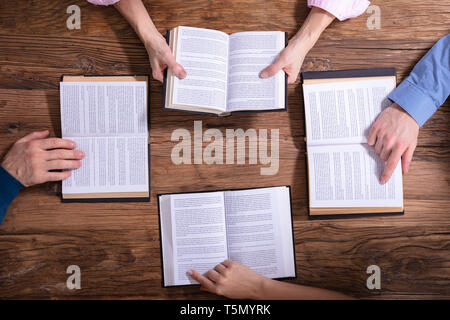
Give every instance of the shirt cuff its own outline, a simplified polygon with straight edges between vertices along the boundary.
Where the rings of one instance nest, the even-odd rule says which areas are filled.
[[[334,0],[308,0],[308,8],[313,6],[318,7],[328,12],[334,16],[341,21],[345,20],[349,18],[353,18],[358,16],[365,12],[367,8],[370,4],[370,2],[366,0],[342,0],[338,1]]]
[[[17,180],[12,176],[0,165],[0,225],[3,220],[7,210],[12,201],[15,199],[19,192],[24,186]]]
[[[412,83],[406,79],[393,91],[389,94],[388,98],[399,105],[418,123],[420,127],[434,114],[436,110],[434,106],[435,105],[433,99],[428,95],[418,88]]]

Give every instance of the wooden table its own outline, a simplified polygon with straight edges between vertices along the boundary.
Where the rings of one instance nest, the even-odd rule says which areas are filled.
[[[284,113],[239,114],[224,118],[163,111],[161,107],[162,84],[151,81],[151,202],[145,203],[62,204],[60,198],[60,183],[49,183],[24,189],[11,206],[0,229],[0,298],[148,298],[153,299],[216,298],[194,287],[162,289],[161,284],[160,244],[156,194],[163,193],[283,185],[292,185],[295,246],[298,278],[292,282],[337,290],[361,298],[450,298],[450,223],[449,170],[450,114],[448,100],[421,130],[410,173],[404,176],[405,216],[316,221],[309,220],[307,214],[303,102],[300,83],[288,87],[289,111]],[[36,130],[49,129],[52,135],[60,136],[59,94],[58,85],[61,74],[134,74],[151,73],[146,50],[127,23],[113,7],[96,7],[82,1],[65,0],[55,1],[2,1],[0,5],[0,149],[2,157],[16,139]],[[333,22],[304,61],[303,71],[382,67],[396,67],[399,81],[406,77],[414,65],[438,39],[449,32],[450,6],[442,1],[374,1],[381,9],[381,29],[369,30],[366,25],[370,13],[344,22]],[[230,33],[253,30],[285,30],[292,36],[309,12],[305,1],[293,0],[272,1],[264,0],[183,1],[155,0],[144,2],[160,31],[180,25],[214,28]],[[276,176],[260,176],[260,165],[174,165],[171,161],[171,132],[179,127],[193,131],[193,120],[202,120],[204,128],[219,128],[224,133],[226,128],[280,128],[280,170]],[[81,7],[81,30],[66,29],[66,7],[75,3]],[[368,290],[366,268],[373,263],[381,267],[381,290]],[[67,290],[66,267],[80,265],[82,290]]]

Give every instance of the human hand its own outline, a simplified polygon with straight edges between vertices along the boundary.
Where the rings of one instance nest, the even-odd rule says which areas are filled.
[[[17,180],[27,187],[33,185],[43,183],[49,181],[56,181],[63,180],[71,176],[71,171],[54,172],[50,170],[74,169],[81,167],[81,160],[85,155],[83,151],[73,150],[76,146],[76,143],[72,141],[58,138],[46,138],[50,132],[46,131],[34,132],[18,140],[9,151],[6,155],[1,165]]]
[[[194,270],[189,271],[190,276],[201,284],[201,290],[207,291],[213,293],[235,299],[257,299],[262,291],[263,283],[268,279],[258,274],[246,266],[230,260],[226,260],[209,271],[208,271],[205,276],[200,274]]]
[[[380,156],[381,160],[387,162],[384,170],[380,178],[380,183],[385,184],[390,178],[397,165],[398,161],[402,158],[402,168],[404,173],[408,172],[410,163],[411,163],[414,151],[417,145],[419,126],[417,122],[402,108],[398,104],[394,103],[383,111],[372,126],[369,133],[368,140],[368,144],[375,147],[375,152]]]
[[[151,40],[145,43],[145,46],[148,53],[150,62],[152,69],[152,74],[153,78],[163,83],[164,74],[163,73],[164,69],[168,67],[172,72],[175,76],[181,79],[185,78],[187,74],[184,68],[178,63],[176,61],[172,53],[172,52],[163,36],[159,33],[155,34]]]
[[[289,40],[288,46],[281,52],[276,62],[263,70],[260,75],[263,78],[271,77],[278,73],[281,70],[285,71],[288,76],[288,83],[290,84],[295,83],[306,55],[318,40],[321,34],[326,28],[335,18],[332,14],[320,8],[314,6],[311,10],[308,16],[302,26],[293,38]]]
[[[300,40],[293,39],[289,41],[288,46],[282,50],[276,61],[271,65],[262,70],[260,74],[260,78],[267,78],[271,77],[275,75],[282,69],[288,76],[288,83],[291,84],[295,83],[306,55],[308,51],[304,49]]]

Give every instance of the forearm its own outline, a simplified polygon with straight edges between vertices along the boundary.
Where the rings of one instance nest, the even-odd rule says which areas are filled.
[[[421,127],[446,100],[450,92],[450,33],[438,41],[428,52],[415,66],[411,73],[388,97],[399,105],[412,116]]]
[[[1,164],[0,166],[0,226],[2,222],[7,211],[9,206],[19,192],[24,186],[18,181],[8,172],[5,169]]]
[[[256,299],[261,300],[341,300],[354,299],[351,297],[334,291],[318,288],[305,286],[269,279],[265,279],[262,285],[262,287]]]
[[[315,44],[319,38],[322,33],[334,19],[335,17],[331,14],[324,10],[313,6],[309,14],[299,30],[296,34],[291,40],[294,46],[299,50],[303,50],[304,52],[308,52]]]
[[[144,5],[141,0],[122,0],[114,5],[117,9],[129,23],[135,31],[145,46],[152,45],[157,41],[160,40],[161,36],[150,17]]]

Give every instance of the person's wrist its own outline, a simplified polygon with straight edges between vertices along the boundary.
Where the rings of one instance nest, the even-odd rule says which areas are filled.
[[[311,37],[307,36],[299,35],[297,34],[291,39],[290,44],[292,45],[293,49],[297,54],[298,55],[306,56],[306,55],[311,49],[314,46],[315,42]]]
[[[269,278],[263,277],[261,276],[260,280],[257,286],[255,286],[255,289],[250,298],[250,299],[255,300],[262,300],[267,299],[268,295],[268,293],[270,290],[271,285],[270,285],[273,280]]]
[[[410,120],[409,122],[413,123],[417,125],[417,127],[420,127],[416,120],[404,109],[399,105],[396,102],[389,107],[396,109],[404,118]]]
[[[0,166],[15,179],[21,183],[23,185],[25,185],[19,178],[18,172],[15,170],[13,165],[12,162],[8,161],[8,159],[4,159]]]
[[[161,34],[157,31],[149,31],[142,35],[142,41],[147,50],[150,49],[154,49],[160,46],[162,41],[163,43],[165,40]]]

